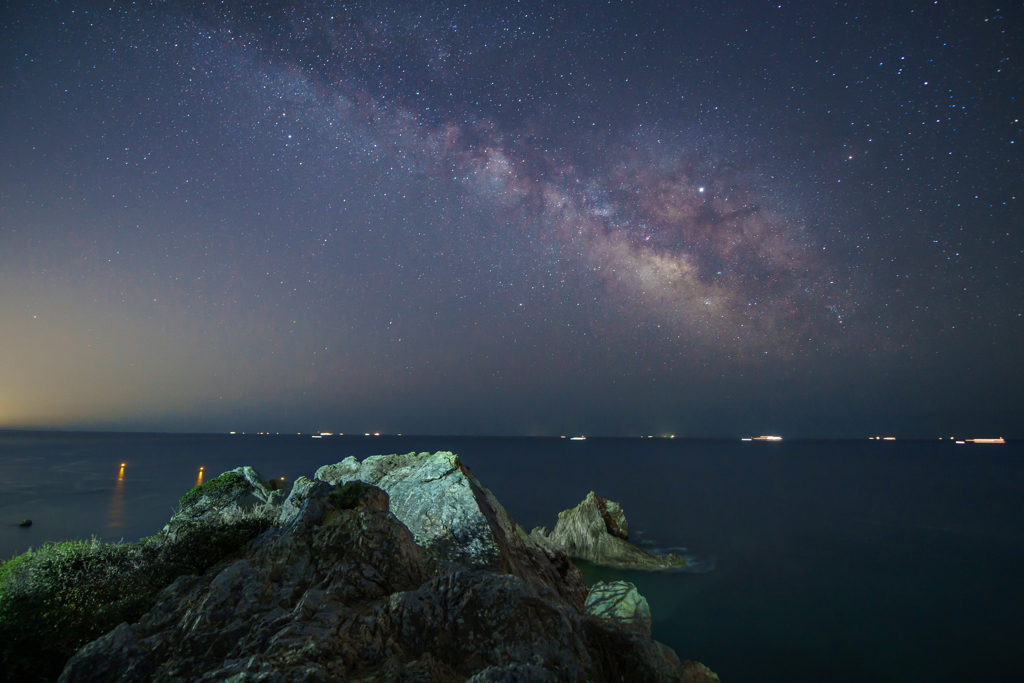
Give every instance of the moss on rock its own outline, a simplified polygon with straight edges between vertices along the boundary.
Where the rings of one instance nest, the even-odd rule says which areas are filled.
[[[241,493],[249,492],[252,488],[243,475],[237,472],[231,471],[223,474],[203,484],[196,486],[182,497],[179,502],[179,510],[186,510],[192,507],[205,496],[212,499],[229,498],[234,497]]]
[[[358,480],[354,480],[346,483],[332,490],[327,497],[327,502],[339,510],[354,509],[360,504],[364,495],[369,489],[374,488]]]
[[[269,522],[256,514],[226,523],[187,521],[177,528],[173,538],[164,531],[135,543],[107,544],[94,540],[48,544],[20,555],[0,565],[0,681],[57,680],[65,663],[79,648],[124,622],[136,622],[152,607],[161,590],[183,574],[199,574],[241,551],[249,541],[269,528]]]

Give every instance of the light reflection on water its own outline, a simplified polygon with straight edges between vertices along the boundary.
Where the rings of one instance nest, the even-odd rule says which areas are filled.
[[[124,492],[124,477],[125,463],[121,463],[113,493],[109,513],[108,528],[119,528],[123,526]]]
[[[196,483],[196,487],[202,485],[203,481],[203,472],[204,468],[200,466]]]

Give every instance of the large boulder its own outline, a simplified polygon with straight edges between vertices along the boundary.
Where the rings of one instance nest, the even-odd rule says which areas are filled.
[[[272,529],[251,543],[242,557],[199,576],[182,576],[162,592],[155,606],[136,624],[125,624],[81,649],[67,664],[59,681],[147,681],[342,680],[335,672],[370,667],[387,659],[387,645],[371,623],[374,605],[393,594],[419,587],[429,578],[421,561],[422,552],[407,529],[383,507],[376,505],[380,492],[372,492],[349,509],[340,509],[332,503],[333,486],[322,498],[307,497],[286,527]]]
[[[164,532],[174,535],[185,529],[193,529],[199,525],[220,524],[252,516],[275,516],[280,505],[286,498],[278,482],[268,482],[253,467],[245,466],[225,472],[201,485],[195,487],[180,499],[178,508],[164,528]]]
[[[590,614],[650,633],[652,625],[652,620],[648,602],[639,592],[633,583],[625,581],[614,581],[609,583],[597,582],[591,587],[585,604],[585,611]]]
[[[427,563],[438,570],[450,564],[466,570],[484,570],[515,575],[526,580],[552,588],[577,608],[582,610],[587,590],[580,573],[561,548],[549,543],[538,542],[513,520],[494,496],[452,452],[371,456],[360,462],[352,457],[334,465],[320,467],[314,478],[333,484],[356,480],[379,487],[389,494],[391,512],[411,530],[417,543],[425,549]]]
[[[547,542],[564,548],[569,557],[586,560],[595,564],[613,567],[652,570],[676,568],[686,565],[685,559],[675,554],[664,556],[652,554],[628,542],[628,525],[620,504],[596,496],[592,490],[583,501],[574,508],[559,513],[557,524],[550,532],[544,527],[535,528],[530,534],[539,543]]]

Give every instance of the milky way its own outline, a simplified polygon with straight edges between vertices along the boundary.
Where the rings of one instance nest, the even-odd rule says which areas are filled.
[[[4,25],[2,128],[5,153],[0,188],[0,325],[12,332],[0,345],[17,370],[0,389],[0,423],[189,429],[268,428],[483,433],[685,431],[706,434],[780,430],[786,420],[813,434],[849,433],[874,422],[867,416],[1004,410],[1020,370],[1013,349],[1021,323],[1020,121],[1015,112],[1019,45],[1010,14],[979,7],[871,3],[869,8],[720,5],[388,2],[309,2],[30,3],[11,9]]]
[[[444,88],[461,89],[476,76],[466,55],[452,66],[454,16],[427,18],[423,12],[353,12],[327,6],[305,6],[301,11],[289,7],[279,23],[226,14],[212,30],[210,18],[199,19],[195,41],[220,69],[233,69],[230,79],[256,92],[267,116],[291,116],[293,125],[311,124],[313,148],[340,150],[358,160],[369,158],[399,172],[395,182],[426,176],[440,187],[458,190],[458,199],[487,214],[534,262],[513,264],[520,272],[556,270],[551,258],[591,271],[619,308],[672,327],[683,341],[734,345],[740,354],[766,348],[794,353],[809,336],[817,344],[839,345],[843,318],[854,311],[848,291],[850,274],[825,258],[806,218],[773,207],[770,198],[745,186],[744,175],[766,173],[740,160],[719,159],[712,136],[699,137],[685,131],[646,132],[642,125],[597,140],[589,131],[570,131],[559,146],[536,132],[537,122],[525,116],[489,117],[475,112],[471,102],[446,101],[442,107],[416,106],[417,86],[434,91],[433,100],[444,99]],[[501,26],[470,29],[500,35]],[[577,164],[576,156],[586,156],[586,169]]]

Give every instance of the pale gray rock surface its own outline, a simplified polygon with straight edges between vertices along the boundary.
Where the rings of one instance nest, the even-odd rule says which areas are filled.
[[[163,530],[173,538],[179,533],[186,532],[206,524],[222,524],[254,517],[275,517],[284,498],[281,492],[273,490],[264,478],[251,467],[245,466],[226,472],[200,486],[195,494],[191,493],[183,499],[187,501],[177,509]]]
[[[555,528],[549,532],[543,527],[536,528],[531,535],[538,539],[543,536],[550,542],[564,549],[568,556],[611,567],[654,570],[680,567],[687,563],[683,558],[673,554],[662,556],[652,554],[628,542],[628,524],[619,504],[600,498],[591,491],[577,507],[560,513]]]
[[[315,478],[334,484],[357,480],[381,488],[389,494],[391,512],[410,529],[416,540],[426,551],[427,562],[443,566],[453,564],[468,570],[482,569],[502,573],[509,573],[533,582],[547,585],[581,609],[586,595],[586,587],[578,570],[568,559],[563,551],[549,544],[543,545],[516,524],[497,500],[452,452],[370,456],[360,463],[351,457],[335,465],[320,467]]]
[[[549,671],[538,666],[529,664],[525,665],[511,665],[504,667],[490,667],[474,675],[466,683],[558,683],[558,679]]]
[[[252,488],[252,494],[263,502],[273,504],[278,503],[285,498],[288,492],[280,490],[278,482],[272,483],[265,479],[253,468],[249,466],[243,466],[230,471],[232,473],[241,474]]]
[[[615,581],[611,582],[597,582],[590,588],[585,606],[586,613],[630,627],[639,629],[647,633],[651,633],[652,619],[648,602],[638,591],[633,583],[625,581]]]
[[[334,487],[322,481],[316,480],[311,480],[301,475],[293,484],[287,498],[281,504],[279,519],[279,526],[285,526],[293,521],[299,513],[304,502],[311,498],[321,498],[327,495]]]
[[[718,678],[679,660],[670,649],[652,640],[648,631],[630,626],[613,615],[583,609],[583,599],[557,583],[566,581],[551,558],[566,557],[557,544],[534,542],[453,455],[372,458],[364,474],[378,486],[355,480],[297,480],[286,503],[274,506],[276,525],[249,543],[244,551],[197,576],[181,576],[160,593],[154,606],[138,623],[122,625],[80,649],[64,668],[62,682],[307,681],[330,683],[365,681],[455,683],[647,682],[707,683]],[[417,524],[425,546],[393,510],[398,509],[411,520],[415,510],[430,518]],[[485,538],[465,538],[466,529],[477,529]],[[423,487],[439,500],[430,501],[416,486]]]

